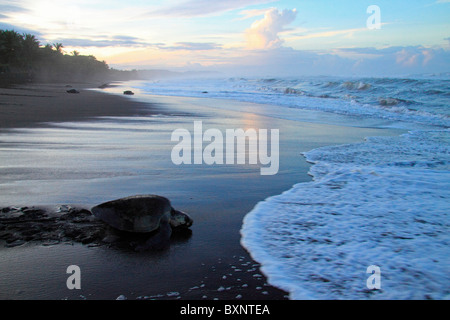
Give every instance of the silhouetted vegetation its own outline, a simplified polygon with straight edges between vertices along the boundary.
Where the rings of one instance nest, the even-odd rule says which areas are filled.
[[[4,86],[7,85],[34,81],[39,82],[100,82],[104,83],[117,80],[132,80],[159,79],[188,76],[203,75],[209,75],[209,72],[186,72],[182,73],[164,70],[120,70],[109,68],[105,61],[99,61],[93,56],[82,55],[77,51],[73,51],[69,54],[64,53],[64,44],[58,43],[41,45],[34,35],[30,34],[21,34],[13,30],[0,30],[0,85]]]
[[[62,51],[64,45],[60,43],[41,45],[34,35],[28,34],[20,34],[13,30],[0,30],[0,83],[6,84],[33,81],[90,81],[95,80],[102,81],[108,79],[113,73],[105,61],[99,61],[92,55],[88,56],[82,55],[78,52],[74,51],[70,54],[66,54]]]

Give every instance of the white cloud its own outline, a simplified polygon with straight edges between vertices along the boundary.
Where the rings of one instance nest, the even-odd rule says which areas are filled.
[[[263,9],[256,9],[246,10],[242,10],[239,14],[244,16],[236,20],[244,20],[258,16],[264,15],[267,11],[273,9],[273,8],[268,9],[267,8]]]
[[[297,11],[296,9],[288,10],[286,9],[280,12],[277,8],[271,8],[265,12],[264,17],[260,20],[254,22],[249,29],[246,30],[245,35],[247,43],[247,48],[252,49],[272,49],[280,47],[283,41],[279,36],[279,33],[285,31],[284,27],[294,21],[296,17]]]

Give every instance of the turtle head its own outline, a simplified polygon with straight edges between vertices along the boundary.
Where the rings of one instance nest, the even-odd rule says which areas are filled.
[[[176,210],[172,208],[171,211],[170,221],[170,225],[173,227],[189,227],[193,224],[193,220],[188,214],[181,211]]]

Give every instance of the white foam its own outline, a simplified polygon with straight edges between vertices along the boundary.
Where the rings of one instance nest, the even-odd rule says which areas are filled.
[[[450,294],[450,277],[448,270],[450,263],[449,203],[450,193],[449,147],[450,131],[417,131],[398,137],[386,137],[372,138],[363,143],[319,148],[305,154],[308,160],[315,163],[310,172],[315,180],[311,182],[298,184],[288,191],[259,203],[244,219],[241,243],[262,266],[262,270],[268,277],[270,283],[289,292],[291,299],[443,299]],[[369,265],[378,265],[381,269],[381,290],[367,290],[366,281],[369,276],[365,271]]]
[[[423,125],[439,125],[445,127],[450,126],[450,120],[447,108],[437,108],[434,104],[443,104],[449,89],[446,81],[437,79],[432,80],[378,79],[374,78],[361,80],[335,79],[331,78],[267,79],[247,79],[199,78],[197,79],[174,79],[156,82],[142,81],[134,82],[130,85],[141,93],[156,95],[195,97],[235,100],[261,104],[271,106],[266,108],[258,107],[250,111],[256,113],[278,118],[303,121],[305,115],[300,110],[330,113],[336,115],[357,117],[361,120],[374,119],[412,123],[419,123]],[[443,91],[436,101],[436,96],[427,94],[425,88],[434,89],[438,87]],[[219,104],[214,107],[233,109],[233,105]],[[401,128],[406,128],[399,123]],[[417,90],[423,87],[422,91]]]

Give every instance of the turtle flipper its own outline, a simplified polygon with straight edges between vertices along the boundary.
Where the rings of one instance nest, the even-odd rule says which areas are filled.
[[[170,238],[172,233],[172,229],[168,221],[162,220],[160,223],[159,229],[143,243],[137,245],[135,249],[137,251],[158,250],[162,250],[168,247],[170,243]]]

